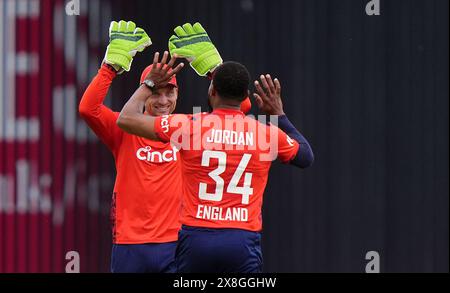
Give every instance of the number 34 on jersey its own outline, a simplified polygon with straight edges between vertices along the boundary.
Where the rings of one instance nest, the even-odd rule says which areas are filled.
[[[201,182],[199,185],[199,198],[203,200],[217,202],[222,201],[225,188],[227,193],[241,195],[241,202],[244,206],[249,204],[249,198],[253,193],[253,189],[251,186],[253,174],[245,171],[252,156],[251,154],[244,154],[229,183],[227,185],[221,175],[226,171],[227,163],[227,153],[220,151],[213,151],[207,150],[203,152],[201,166],[204,167],[209,167],[212,159],[216,159],[218,162],[217,168],[212,171],[208,174],[215,182],[215,188],[213,193],[207,193],[208,185],[209,184]],[[224,210],[220,207],[204,205],[199,204],[197,211],[196,218],[215,220],[240,221],[248,221],[248,211],[246,208],[236,207],[229,207]],[[237,186],[243,175],[244,177],[243,186]]]

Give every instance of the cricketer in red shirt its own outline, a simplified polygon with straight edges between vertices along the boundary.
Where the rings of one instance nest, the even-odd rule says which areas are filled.
[[[168,142],[155,141],[126,133],[117,126],[116,121],[119,115],[103,104],[105,98],[113,80],[117,74],[113,67],[103,64],[83,95],[79,107],[79,112],[88,125],[109,149],[113,155],[117,174],[113,191],[111,215],[113,228],[113,250],[111,268],[113,272],[160,272],[173,271],[174,265],[174,254],[180,226],[179,215],[182,183],[181,176],[179,149]],[[174,75],[167,86],[157,94],[149,95],[145,105],[145,112],[154,116],[169,114],[174,111],[178,93],[176,79]],[[142,82],[152,66],[148,66],[141,75]]]
[[[226,62],[216,69],[208,93],[213,112],[188,115],[165,115],[158,117],[146,117],[134,111],[142,102],[145,94],[154,90],[141,85],[125,106],[118,119],[118,125],[126,131],[165,142],[170,142],[179,148],[182,164],[183,192],[181,221],[183,225],[180,232],[176,258],[178,272],[262,272],[261,236],[263,195],[272,161],[278,158],[283,162],[292,164],[302,168],[309,166],[313,160],[304,161],[304,157],[312,157],[312,152],[306,140],[288,121],[283,112],[280,93],[281,87],[278,80],[262,77],[265,92],[257,82],[258,94],[256,96],[259,107],[280,116],[286,129],[293,133],[294,140],[275,125],[263,123],[245,115],[239,110],[239,105],[248,94],[249,74],[244,65],[234,62]],[[171,75],[167,73],[154,71],[146,78],[165,81]],[[180,70],[182,65],[173,70]]]

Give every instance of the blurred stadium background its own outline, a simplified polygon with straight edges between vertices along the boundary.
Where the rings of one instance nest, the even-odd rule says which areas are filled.
[[[114,165],[111,156],[77,114],[78,103],[85,88],[101,63],[108,39],[108,29],[110,20],[131,19],[147,30],[155,44],[135,59],[131,72],[115,80],[106,103],[118,112],[137,86],[140,73],[152,58],[152,52],[164,50],[174,27],[187,22],[201,21],[226,60],[237,60],[247,65],[254,78],[263,73],[271,73],[281,79],[286,113],[310,141],[316,156],[315,165],[304,172],[275,163],[265,196],[263,249],[266,272],[364,272],[366,252],[373,250],[381,254],[381,272],[448,272],[448,199],[449,195],[448,182],[448,0],[381,0],[381,16],[366,16],[365,11],[366,0],[194,0],[190,1],[118,0],[80,0],[80,16],[68,16],[65,12],[66,0],[0,0],[0,272],[64,272],[66,251],[79,251],[82,272],[109,272],[110,238],[109,208],[114,179]],[[192,112],[192,105],[205,106],[208,81],[200,79],[189,69],[179,75],[180,92],[178,112]]]

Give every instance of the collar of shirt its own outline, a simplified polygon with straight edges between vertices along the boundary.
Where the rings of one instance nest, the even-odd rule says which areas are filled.
[[[214,112],[213,110],[212,114],[221,115],[234,115],[245,116],[245,115],[241,110],[237,109],[221,108],[217,108],[219,109],[214,109]]]

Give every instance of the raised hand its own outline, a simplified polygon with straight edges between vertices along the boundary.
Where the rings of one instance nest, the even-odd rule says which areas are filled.
[[[184,63],[179,63],[174,69],[173,67],[177,58],[175,54],[167,64],[167,62],[169,55],[168,51],[165,51],[162,58],[159,63],[159,52],[156,52],[154,55],[153,63],[151,71],[148,74],[145,79],[150,81],[154,84],[154,88],[157,89],[165,87],[171,79],[173,75],[177,74],[184,66]]]
[[[175,54],[179,57],[185,58],[189,61],[191,66],[199,76],[204,76],[223,62],[223,61],[217,49],[210,39],[207,33],[200,23],[196,23],[193,25],[187,23],[182,26],[179,26],[174,29],[176,35],[172,35],[169,40],[169,50],[172,56]]]
[[[110,42],[107,48],[104,60],[105,63],[111,65],[114,69],[120,73],[130,70],[133,58],[137,52],[142,52],[144,49],[152,44],[150,37],[147,34],[142,28],[136,27],[135,23],[131,21],[127,22],[122,20],[119,22],[113,21],[111,22],[109,32]]]
[[[256,102],[260,110],[269,115],[284,115],[282,99],[281,98],[281,85],[278,79],[276,77],[273,81],[269,74],[261,75],[260,78],[261,82],[255,81],[256,94],[255,92],[254,95]]]

